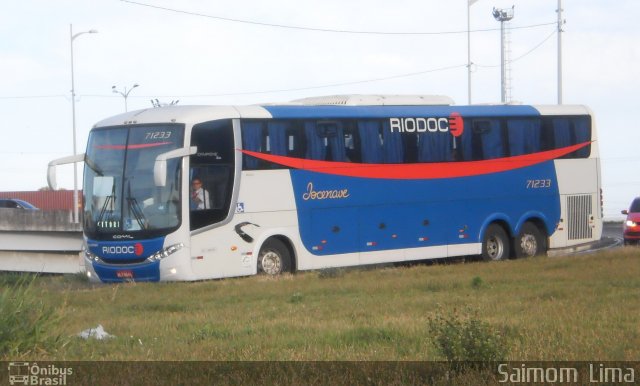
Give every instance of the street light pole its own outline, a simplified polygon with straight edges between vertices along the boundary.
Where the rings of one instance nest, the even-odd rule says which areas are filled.
[[[134,84],[128,91],[125,85],[124,90],[124,92],[122,91],[117,90],[115,84],[112,88],[112,92],[115,93],[119,94],[124,97],[125,111],[126,113],[128,110],[127,104],[127,100],[129,93],[135,88],[140,86],[138,84]]]
[[[72,24],[70,24],[70,43],[71,65],[71,91],[72,113],[73,150],[73,156],[77,155],[76,134],[75,98],[74,73],[74,66],[73,41],[80,35],[88,33],[96,33],[99,31],[92,29],[74,34]],[[73,165],[74,171],[74,188],[73,201],[74,209],[73,220],[76,224],[79,222],[78,205],[78,194],[77,171],[77,166],[75,162]]]

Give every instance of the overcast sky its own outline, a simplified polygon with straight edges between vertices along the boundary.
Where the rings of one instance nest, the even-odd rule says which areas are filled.
[[[340,94],[424,94],[449,95],[459,104],[467,104],[467,0],[344,0],[196,1],[142,0],[134,2],[115,0],[25,0],[3,2],[0,14],[0,191],[35,190],[46,185],[46,165],[50,160],[72,154],[70,23],[75,33],[95,29],[99,33],[79,35],[73,42],[74,52],[78,152],[83,152],[89,130],[96,121],[124,111],[124,97],[111,92],[114,84],[120,91],[139,83],[128,99],[129,110],[149,108],[153,98],[165,103],[178,99],[180,104],[248,104],[284,101],[310,96]],[[564,104],[585,104],[594,110],[599,132],[606,217],[618,217],[634,196],[640,196],[640,119],[632,117],[638,110],[640,83],[640,0],[563,0],[564,15],[563,52]],[[479,0],[471,6],[472,103],[496,103],[500,101],[500,24],[492,17],[492,8],[515,8],[515,17],[511,22],[511,99],[527,104],[555,104],[557,100],[557,0]],[[73,169],[69,166],[59,169],[59,186],[73,189]]]

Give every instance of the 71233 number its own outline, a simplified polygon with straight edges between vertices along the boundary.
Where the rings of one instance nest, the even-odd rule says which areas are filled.
[[[158,139],[169,139],[171,136],[172,132],[168,131],[154,131],[152,132],[147,132],[145,136],[145,140]]]
[[[535,189],[550,188],[552,183],[550,179],[533,179],[531,180],[527,180],[527,189]]]

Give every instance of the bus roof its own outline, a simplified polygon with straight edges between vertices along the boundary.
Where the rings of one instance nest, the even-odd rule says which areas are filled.
[[[107,118],[95,124],[93,128],[134,124],[147,124],[173,122],[190,124],[219,119],[248,118],[302,119],[309,118],[333,119],[344,118],[370,118],[432,116],[447,116],[452,112],[457,112],[464,116],[486,117],[495,116],[579,115],[590,115],[591,111],[587,107],[579,105],[505,105],[501,104],[489,105],[453,105],[453,100],[444,96],[398,95],[337,95],[333,96],[307,98],[281,103],[269,103],[241,106],[170,106],[133,111]]]
[[[295,104],[307,106],[328,105],[359,106],[385,106],[432,105],[454,105],[454,100],[447,96],[435,95],[355,95],[337,95],[313,97],[300,99],[291,101],[291,104]]]

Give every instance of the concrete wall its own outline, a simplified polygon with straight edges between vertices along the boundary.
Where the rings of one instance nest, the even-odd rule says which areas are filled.
[[[72,212],[68,211],[52,211],[30,210],[6,209],[0,209],[0,232],[4,231],[51,232],[81,232],[82,228],[80,223],[76,224],[72,222]]]
[[[80,225],[72,223],[72,213],[68,211],[53,211],[6,209],[0,209],[0,271],[17,271],[59,273],[74,273],[84,270],[83,261],[79,253],[82,245],[82,229]]]
[[[84,261],[79,253],[63,253],[39,252],[4,251],[0,251],[0,271],[25,272],[48,273],[57,273],[59,274],[85,272]]]

